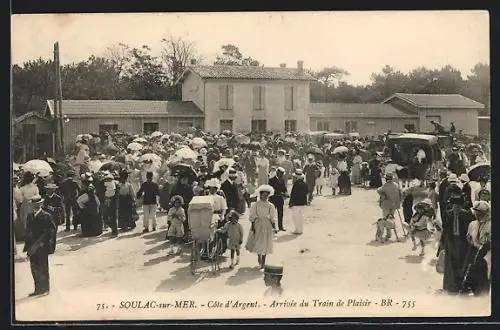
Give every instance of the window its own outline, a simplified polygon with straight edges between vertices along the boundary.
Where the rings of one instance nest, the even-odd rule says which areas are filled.
[[[219,88],[219,109],[224,110],[229,110],[233,109],[233,86],[231,85],[220,85]]]
[[[346,121],[345,124],[345,133],[349,133],[358,132],[357,123],[357,121]]]
[[[413,132],[417,131],[415,129],[415,125],[413,124],[405,124],[404,127],[405,130],[409,132]]]
[[[295,120],[285,120],[285,131],[288,132],[296,132],[297,128],[297,121]]]
[[[251,124],[251,128],[252,132],[257,132],[262,133],[267,131],[267,124],[266,120],[252,120]]]
[[[146,122],[144,123],[143,124],[143,132],[146,134],[150,134],[156,131],[159,131],[159,123],[157,122]]]
[[[253,89],[253,106],[254,110],[261,110],[265,109],[265,87],[261,86],[254,86]]]
[[[320,121],[318,122],[317,123],[317,130],[320,131],[329,131],[330,129],[329,130],[330,126],[330,123],[328,122],[324,122]]]
[[[192,121],[178,121],[177,126],[180,129],[186,129],[190,128],[194,126],[194,122]]]
[[[285,110],[292,111],[290,110],[295,110],[297,106],[297,91],[296,87],[286,86],[284,91],[285,105]]]
[[[118,125],[116,124],[103,124],[99,125],[99,132],[102,136],[105,132],[106,133],[116,132],[118,129]]]
[[[226,130],[233,131],[233,120],[220,120],[220,131],[221,133]]]

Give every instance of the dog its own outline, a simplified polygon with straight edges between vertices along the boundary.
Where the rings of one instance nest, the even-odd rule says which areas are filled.
[[[395,235],[398,242],[400,241],[396,231],[394,215],[390,214],[384,218],[380,218],[373,224],[376,224],[377,230],[376,228],[375,240],[380,242],[383,243],[390,239],[391,235],[390,230],[394,230]],[[386,231],[386,235],[385,239],[383,236],[385,230]]]

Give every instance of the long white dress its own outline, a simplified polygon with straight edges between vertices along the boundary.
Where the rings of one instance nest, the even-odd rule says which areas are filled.
[[[262,185],[270,183],[269,182],[269,161],[267,158],[263,157],[261,158],[256,158],[256,162],[258,175],[258,186]]]
[[[274,205],[267,201],[258,200],[257,202],[252,204],[249,211],[249,218],[250,222],[253,222],[255,230],[255,244],[248,250],[259,255],[267,255],[273,253],[273,238],[274,232],[273,225],[277,220],[277,212]]]

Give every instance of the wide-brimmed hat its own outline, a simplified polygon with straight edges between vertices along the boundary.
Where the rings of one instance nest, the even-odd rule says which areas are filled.
[[[183,197],[179,195],[176,195],[172,197],[170,201],[171,203],[172,204],[173,204],[178,201],[183,205],[184,203]]]
[[[392,173],[386,173],[385,175],[385,179],[388,180],[393,180],[394,177]]]
[[[470,180],[470,179],[467,174],[464,173],[460,175],[459,180],[463,182],[469,182]]]
[[[35,195],[30,198],[30,202],[33,204],[39,204],[44,202],[44,199],[38,194],[36,195]]]
[[[432,201],[428,198],[426,198],[416,204],[415,207],[423,206],[424,207],[432,207]]]
[[[283,275],[283,266],[274,265],[270,265],[268,264],[264,266],[264,272],[265,274],[274,275]]]
[[[205,182],[205,187],[210,188],[215,188],[219,189],[221,185],[220,186],[220,182],[217,178],[213,178],[208,180]]]
[[[265,184],[258,187],[255,192],[256,195],[260,195],[260,193],[265,192],[269,193],[269,197],[270,196],[274,194],[274,188],[272,186]]]
[[[281,172],[279,173],[285,174],[286,172],[286,170],[282,167],[278,167],[276,170],[276,172]]]
[[[472,209],[477,212],[484,213],[488,213],[491,209],[490,205],[488,202],[484,201],[475,201]]]
[[[45,188],[48,189],[57,189],[58,187],[56,184],[52,183],[47,183],[49,184],[45,185]]]
[[[103,180],[114,180],[115,178],[109,171],[108,174],[107,172],[103,178]]]
[[[227,169],[229,175],[230,174],[237,174],[237,170],[235,168],[231,167]]]
[[[459,180],[456,174],[452,173],[450,174],[449,174],[448,178],[448,182],[451,183],[459,183]]]
[[[443,177],[447,177],[448,175],[448,170],[444,169],[442,169],[439,171],[439,175]]]

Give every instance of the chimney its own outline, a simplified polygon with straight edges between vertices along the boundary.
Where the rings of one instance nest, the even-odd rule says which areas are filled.
[[[196,59],[191,59],[190,62],[191,65],[196,65]]]
[[[282,68],[286,68],[286,63],[281,63],[280,66]]]
[[[303,62],[304,61],[301,60],[297,61],[297,66],[299,74],[302,74],[303,72]]]

